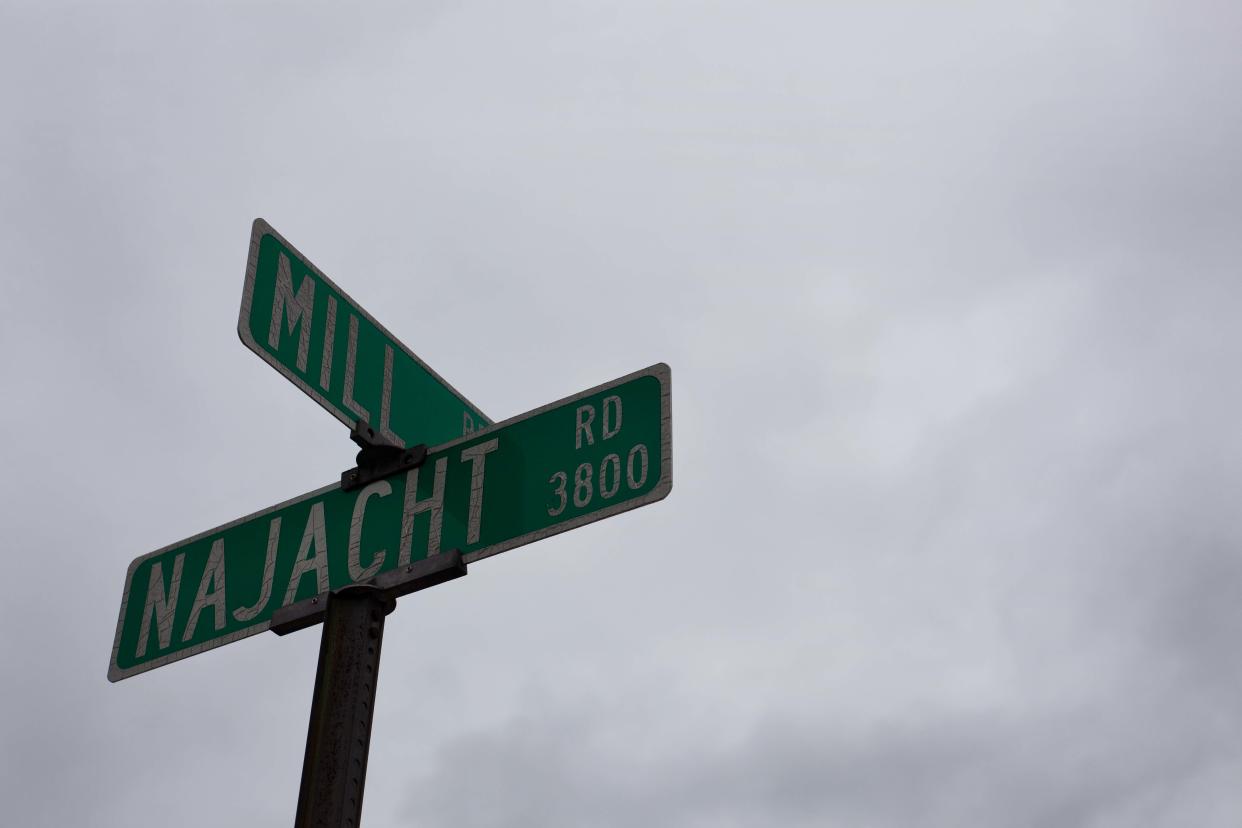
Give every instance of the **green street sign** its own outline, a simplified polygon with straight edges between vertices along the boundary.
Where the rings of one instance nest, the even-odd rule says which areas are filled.
[[[665,498],[672,486],[670,375],[668,365],[659,364],[435,447],[418,468],[399,472],[348,493],[335,483],[134,559],[127,572],[108,675],[113,682],[269,629],[276,611],[288,613],[352,583],[375,583],[390,588],[419,562],[456,549],[468,563]]]
[[[422,361],[260,217],[253,224],[237,333],[245,345],[348,427],[361,418],[391,442],[406,446],[418,443],[437,444],[491,424],[482,412]]]

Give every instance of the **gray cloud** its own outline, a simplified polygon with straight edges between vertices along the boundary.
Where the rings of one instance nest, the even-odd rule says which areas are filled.
[[[249,220],[262,214],[492,417],[506,417],[661,359],[673,365],[676,487],[665,503],[486,561],[466,579],[406,600],[389,622],[367,794],[368,825],[1235,825],[1239,812],[1238,554],[1238,309],[1238,13],[1231,4],[809,4],[805,3],[444,3],[364,8],[9,4],[0,27],[0,242],[3,504],[7,572],[0,599],[6,709],[0,721],[0,795],[22,825],[287,824],[295,804],[317,635],[261,636],[114,686],[103,680],[122,577],[132,557],[333,480],[354,454],[339,427],[239,345],[234,331]]]

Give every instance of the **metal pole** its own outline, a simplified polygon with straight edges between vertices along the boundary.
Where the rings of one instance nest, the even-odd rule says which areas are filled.
[[[354,585],[329,595],[321,642],[295,824],[295,828],[358,828],[360,821],[385,616],[395,607],[395,600],[375,586]]]

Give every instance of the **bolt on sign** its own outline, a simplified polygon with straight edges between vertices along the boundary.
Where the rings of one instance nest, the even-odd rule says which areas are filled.
[[[137,558],[128,568],[108,675],[112,682],[269,629],[274,612],[304,602],[323,600],[327,594],[355,583],[391,583],[406,567],[456,548],[468,563],[660,500],[671,491],[671,380],[668,365],[659,364],[432,448],[417,468],[397,472],[348,493],[335,483]],[[306,348],[308,366],[315,352]]]
[[[387,441],[404,446],[416,443],[438,444],[490,424],[482,412],[422,361],[260,217],[253,222],[238,329],[241,340],[251,350],[348,427],[360,419],[372,425]]]

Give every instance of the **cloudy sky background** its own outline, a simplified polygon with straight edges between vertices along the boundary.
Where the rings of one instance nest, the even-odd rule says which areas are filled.
[[[655,2],[427,2],[339,7],[290,4],[61,4],[0,0],[0,341],[3,585],[0,589],[0,796],[8,825],[289,826],[296,800],[319,633],[260,636],[112,685],[104,679],[125,570],[133,557],[332,481],[354,458],[344,428],[241,345],[235,331],[251,219],[261,215],[491,417],[499,420],[662,360],[673,366],[674,489],[667,501],[478,563],[467,578],[404,600],[388,622],[366,797],[366,825],[383,826],[1236,826],[1242,822],[1242,401],[1236,368],[1242,355],[1242,9],[1234,2]]]

